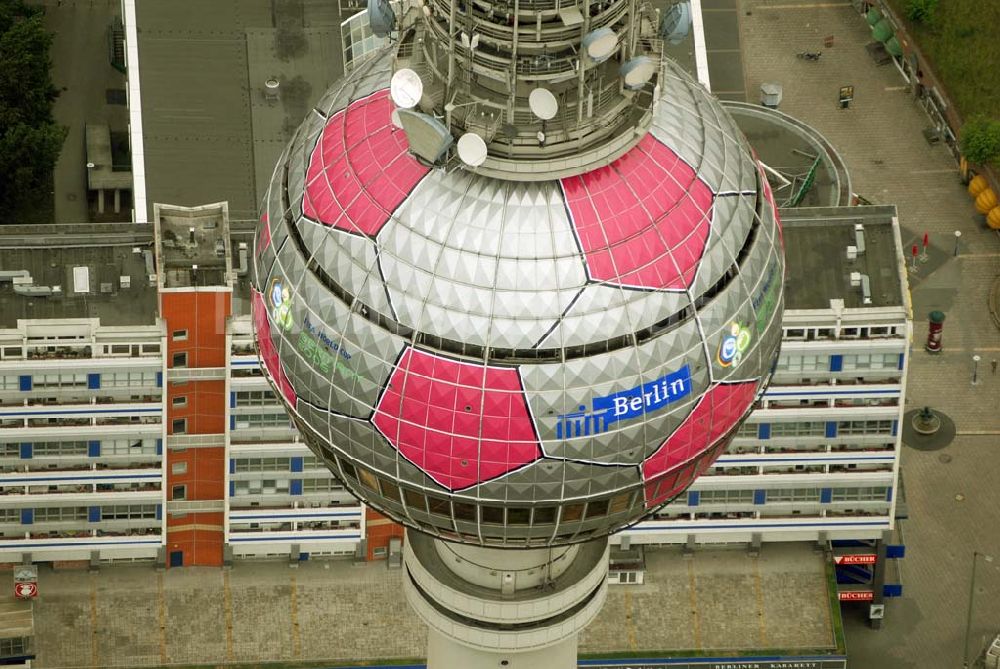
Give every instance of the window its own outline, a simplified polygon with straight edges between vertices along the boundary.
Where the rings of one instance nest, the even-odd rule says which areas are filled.
[[[172,422],[172,434],[178,435],[186,433],[187,421],[186,417],[179,419],[174,419]]]
[[[101,520],[122,520],[145,519],[155,519],[156,515],[156,504],[134,504],[132,505],[123,505],[101,506]]]
[[[9,509],[0,509],[0,523],[16,523],[20,522],[20,510],[8,508]]]
[[[87,388],[87,372],[80,372],[78,373],[58,373],[36,374],[33,376],[32,385],[33,389],[48,388],[68,388],[72,387]]]
[[[828,370],[829,366],[829,357],[824,355],[787,354],[780,356],[776,367],[777,371],[799,372],[806,371]]]
[[[179,475],[186,474],[188,469],[186,461],[179,461],[171,464],[171,475]]]
[[[187,407],[187,396],[177,396],[172,399],[172,406],[175,408]]]
[[[754,490],[705,490],[699,492],[699,504],[717,503],[724,504],[749,504],[753,503]]]
[[[796,422],[780,423],[776,422],[771,424],[771,437],[810,436],[824,436],[826,429],[826,422]]]
[[[877,370],[887,369],[894,370],[898,369],[899,353],[890,353],[888,354],[851,354],[843,356],[843,370],[847,371],[868,369]]]
[[[235,473],[252,472],[278,471],[285,472],[290,471],[290,458],[286,457],[263,457],[261,458],[241,458],[235,459],[234,468]]]
[[[156,455],[156,439],[115,439],[101,441],[101,456],[120,455]]]
[[[820,502],[820,490],[811,488],[795,488],[793,489],[786,489],[768,490],[766,493],[766,500],[768,503],[789,502]]]
[[[341,492],[345,490],[342,485],[334,479],[303,479],[302,485],[304,494],[308,493],[329,492]]]
[[[279,404],[271,390],[255,390],[253,391],[240,391],[236,392],[236,407],[253,406],[269,406]]]
[[[838,423],[838,436],[849,435],[876,434],[892,434],[894,420],[868,420],[866,421],[842,421]]]
[[[34,443],[32,451],[33,457],[75,456],[86,456],[88,452],[88,444],[84,441],[71,441],[67,442],[38,442]]]
[[[186,485],[174,485],[171,490],[171,500],[186,500]]]
[[[88,517],[88,512],[87,507],[56,507],[52,508],[39,508],[34,511],[34,523],[68,521],[81,520],[86,521]]]
[[[585,506],[583,503],[575,503],[573,504],[569,504],[563,507],[563,509],[561,521],[565,523],[568,522],[576,522],[582,520]]]
[[[885,501],[886,499],[888,488],[884,486],[872,486],[870,487],[846,488],[833,488],[831,492],[831,502],[857,501]]]
[[[183,329],[181,330],[177,330],[173,331],[172,336],[173,341],[186,341],[188,338],[188,330]]]
[[[118,371],[118,372],[101,373],[101,385],[102,389],[112,387],[129,387],[156,386],[157,375],[155,371],[132,372]]]
[[[179,367],[187,367],[188,359],[187,352],[179,352],[173,354],[172,359],[172,366],[176,368]]]
[[[284,428],[291,427],[291,422],[286,413],[283,412],[279,413],[236,415],[236,428],[241,429],[264,428]]]

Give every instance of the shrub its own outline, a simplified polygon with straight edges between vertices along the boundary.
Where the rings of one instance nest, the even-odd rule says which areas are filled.
[[[1000,121],[979,115],[964,123],[960,133],[960,147],[963,154],[970,162],[981,164],[1000,160]]]
[[[939,0],[909,0],[906,9],[906,15],[911,21],[929,24],[933,19],[933,15],[937,7]]]

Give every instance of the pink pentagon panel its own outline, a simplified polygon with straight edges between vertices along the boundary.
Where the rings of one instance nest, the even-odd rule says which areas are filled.
[[[720,383],[709,389],[684,421],[642,466],[643,479],[646,485],[646,504],[648,509],[661,503],[681,490],[690,480],[679,480],[674,483],[663,484],[670,475],[677,473],[689,465],[692,460],[717,444],[739,421],[750,408],[755,398],[757,382],[752,381],[737,383]],[[701,469],[707,467],[710,462],[706,461]]]
[[[375,236],[393,212],[429,170],[409,155],[405,133],[391,123],[392,104],[387,90],[383,89],[352,103],[329,119],[310,157],[302,206],[304,215],[325,224],[350,232]]]
[[[656,289],[685,289],[691,284],[708,238],[713,192],[673,150],[647,134],[638,145],[608,166],[561,180],[565,198],[592,279],[633,287]]]
[[[497,477],[540,458],[541,453],[517,370],[469,364],[433,355],[410,347],[401,357],[376,407],[373,422],[400,453],[436,481],[450,490],[460,489]]]
[[[268,372],[279,388],[286,400],[292,407],[296,406],[297,396],[281,366],[277,351],[271,339],[270,323],[268,318],[266,305],[262,294],[256,290],[252,288],[252,313],[258,340],[258,345],[263,363]]]
[[[261,226],[259,228],[259,242],[256,253],[258,257],[271,245],[271,235],[268,215],[266,211],[260,217]]]

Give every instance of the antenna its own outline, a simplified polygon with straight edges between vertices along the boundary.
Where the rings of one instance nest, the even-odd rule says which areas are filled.
[[[656,73],[657,63],[647,56],[639,56],[626,61],[621,67],[619,72],[624,81],[624,85],[627,89],[634,90],[641,89],[652,77]]]
[[[617,47],[618,43],[618,37],[614,31],[606,27],[602,27],[587,33],[583,38],[581,44],[585,52],[593,62],[600,63],[606,60],[613,54]]]
[[[459,157],[465,164],[471,167],[476,167],[482,165],[485,161],[488,155],[487,145],[481,136],[475,133],[467,132],[460,137],[457,143],[457,149]]]
[[[558,109],[558,101],[552,92],[545,88],[540,87],[531,91],[528,100],[529,107],[532,113],[541,120],[550,120],[556,116]]]
[[[367,5],[367,9],[369,22],[372,32],[377,36],[383,38],[387,37],[395,29],[396,23],[396,18],[392,9],[387,0],[368,0]]]
[[[679,44],[684,41],[690,32],[692,24],[692,16],[689,0],[674,5],[665,13],[661,22],[659,31],[662,37],[669,43],[675,45]]]
[[[390,96],[396,105],[404,109],[411,109],[418,104],[423,94],[423,83],[418,73],[409,68],[401,68],[394,73],[390,81]]]

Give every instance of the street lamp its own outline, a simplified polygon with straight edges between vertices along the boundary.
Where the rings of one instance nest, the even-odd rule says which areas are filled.
[[[962,234],[961,231],[957,230],[954,233],[955,238],[954,255],[956,258],[959,254],[959,247],[960,239]]]
[[[978,365],[982,357],[977,354],[972,356],[973,365],[972,378],[971,382],[973,386],[978,384]]]
[[[987,562],[994,562],[992,556],[974,551],[972,561],[972,572],[970,584],[969,600],[963,650],[963,669],[968,669],[969,665],[968,649],[974,601],[977,558],[981,557]]]

